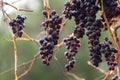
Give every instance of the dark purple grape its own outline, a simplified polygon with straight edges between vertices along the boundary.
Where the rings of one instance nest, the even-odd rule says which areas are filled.
[[[45,20],[42,24],[44,29],[47,33],[47,35],[43,38],[45,39],[41,39],[39,42],[41,46],[40,49],[40,53],[42,57],[42,60],[44,64],[49,65],[50,63],[50,61],[52,58],[54,50],[54,46],[58,44],[59,34],[61,26],[62,20],[62,18],[57,14],[55,10],[52,10],[51,15],[50,13],[50,17],[48,20],[47,16],[47,12],[45,9],[43,12],[44,17],[45,15]]]
[[[111,42],[108,38],[107,36],[105,39],[105,42],[103,43],[101,43],[101,52],[104,56],[106,59],[106,61],[109,67],[109,70],[114,70],[117,65],[116,61],[115,60],[115,56],[118,51],[110,45],[112,45],[112,44],[108,42]]]
[[[66,57],[68,63],[65,65],[65,67],[67,71],[71,70],[74,66],[75,62],[75,58],[74,58],[78,51],[79,46],[80,48],[80,43],[79,39],[75,36],[72,36],[64,39],[64,43],[66,47],[66,48],[69,50],[64,53],[64,54]]]
[[[9,23],[10,27],[11,26],[13,33],[16,37],[22,37],[23,32],[21,31],[23,30],[25,26],[24,21],[26,18],[26,17],[19,15],[16,17],[16,19],[11,20]]]

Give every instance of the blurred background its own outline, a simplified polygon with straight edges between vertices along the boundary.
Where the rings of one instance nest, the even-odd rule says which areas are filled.
[[[54,53],[56,56],[58,60],[52,59],[51,62],[50,66],[47,66],[43,65],[40,58],[38,58],[33,67],[30,73],[28,74],[24,77],[19,80],[75,80],[75,78],[65,74],[66,72],[64,66],[66,63],[66,57],[65,59],[64,52],[66,51],[65,46],[61,46],[63,47],[56,49]],[[32,37],[39,40],[45,36],[45,34],[39,34],[44,31],[41,25],[41,24],[44,19],[43,14],[42,16],[43,4],[43,0],[19,0],[19,1],[14,3],[13,5],[17,6],[19,8],[26,9],[30,9],[35,11],[33,12],[29,12],[17,11],[11,7],[5,6],[5,9],[9,15],[13,18],[15,18],[18,14],[23,15],[24,15],[28,18],[27,19],[25,22],[26,26],[25,31],[27,33]],[[12,38],[8,30],[7,26],[4,22],[2,16],[2,12],[0,12],[1,13],[0,18],[1,16],[0,27],[0,80],[14,80],[14,58],[13,45],[12,43],[5,40],[3,39],[5,38],[12,39]],[[87,37],[85,35],[83,39],[81,39],[81,46],[77,55],[76,56],[76,62],[75,67],[69,72],[71,72],[82,78],[83,78],[86,80],[102,80],[102,79],[104,76],[104,74],[103,74],[91,66],[87,63],[89,60],[89,54],[87,41]],[[33,59],[33,57],[39,50],[39,46],[34,43],[35,42],[27,41],[17,41],[18,59],[18,65],[21,65]],[[58,14],[62,15],[62,12],[64,8],[64,3],[67,1],[65,0],[50,0],[50,3],[51,9],[56,10]],[[72,33],[75,25],[73,20],[71,20],[67,22],[67,23],[61,34],[59,42],[61,42],[63,38]],[[100,69],[101,68],[106,71],[108,70],[108,68],[106,64],[107,63],[103,61],[100,65]],[[21,74],[24,70],[28,68],[29,64],[24,67],[22,67],[18,68],[18,73]],[[109,36],[109,33],[107,32],[102,32],[102,35],[100,39],[102,41],[105,36]],[[11,3],[15,1],[16,0],[8,0],[9,3]]]

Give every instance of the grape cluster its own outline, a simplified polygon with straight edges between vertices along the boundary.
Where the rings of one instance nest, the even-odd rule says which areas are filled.
[[[72,19],[70,18],[74,17],[74,20],[76,25],[74,31],[74,36],[78,39],[83,37],[85,33],[85,29],[87,30],[86,33],[86,34],[88,38],[88,42],[90,54],[90,60],[93,65],[97,67],[98,67],[100,62],[102,62],[102,58],[101,60],[102,55],[101,48],[102,50],[103,46],[101,42],[100,43],[99,39],[101,35],[101,29],[106,29],[106,24],[104,18],[103,20],[103,16],[102,14],[101,19],[97,19],[96,16],[96,15],[98,12],[98,11],[102,10],[101,7],[101,2],[102,1],[98,0],[97,6],[96,4],[96,0],[71,0],[70,2],[66,2],[65,4],[65,8],[63,12],[63,13],[65,16],[65,18]],[[117,17],[120,13],[120,6],[119,8],[118,4],[116,0],[103,0],[103,5],[106,16],[110,24],[110,21],[112,18]],[[106,54],[109,59],[110,57],[110,60],[112,63],[111,58],[108,54]],[[112,52],[113,48],[112,48],[111,53],[115,53],[116,52]],[[70,44],[66,45],[68,46],[69,45],[70,47]],[[108,45],[109,47],[111,46],[109,45]],[[108,51],[108,50],[109,49],[105,50]],[[112,69],[112,67],[109,68]]]
[[[40,48],[40,53],[43,64],[49,65],[51,59],[53,55],[54,44],[53,39],[51,35],[50,35],[46,37],[45,38],[40,40],[41,47]]]
[[[80,48],[80,43],[79,39],[75,36],[71,36],[69,37],[64,39],[64,44],[65,42],[66,48],[69,50],[65,52],[65,55],[67,59],[67,63],[68,62],[65,66],[65,67],[67,70],[67,71],[71,70],[74,66],[75,62],[75,58],[74,58],[78,51],[79,46]]]
[[[24,21],[26,18],[26,17],[19,15],[16,17],[16,19],[11,20],[9,24],[11,26],[13,33],[16,37],[21,37],[23,33],[22,31],[25,26]]]
[[[104,10],[107,18],[110,23],[110,21],[111,19],[118,16],[119,14],[120,16],[120,7],[118,5],[117,0],[103,0]]]
[[[95,0],[81,0],[83,1],[77,0],[71,0],[71,2],[66,2],[65,4],[65,8],[63,12],[63,13],[67,19],[68,17],[70,20],[73,16],[74,18],[74,20],[76,25],[74,31],[74,36],[76,36],[79,40],[79,38],[83,38],[83,37],[85,33],[85,27],[87,30],[86,34],[88,37],[89,41],[88,41],[90,52],[91,58],[91,63],[92,61],[93,65],[98,66],[98,63],[101,62],[101,55],[100,51],[99,38],[101,36],[100,31],[101,33],[101,25],[102,27],[101,23],[102,24],[100,19],[98,20],[96,20],[96,14],[98,11],[99,10],[100,10],[98,6],[95,5]]]
[[[84,34],[85,34],[85,30],[82,26],[78,25],[76,27],[75,25],[74,34],[77,38],[83,38]]]
[[[101,43],[99,39],[101,35],[101,30],[105,29],[107,27],[106,24],[105,20],[103,18],[103,14],[101,14],[101,18],[97,18],[96,15],[102,8],[101,0],[95,1],[97,0],[70,0],[70,2],[66,2],[64,6],[65,6],[65,8],[63,12],[65,18],[70,19],[74,18],[75,26],[73,33],[73,35],[68,37],[64,39],[64,43],[67,49],[66,53],[65,51],[66,60],[67,58],[67,63],[65,66],[68,72],[70,70],[74,67],[75,61],[75,56],[78,52],[78,48],[80,47],[80,40],[78,39],[82,38],[86,33],[86,35],[88,39],[88,46],[90,54],[90,61],[94,66],[98,67],[100,62],[102,62],[102,58],[103,54],[106,60],[106,61],[110,67],[109,66],[109,70],[114,70],[117,64],[115,61],[115,53],[117,53],[117,50],[110,45],[113,43],[106,38],[104,43]],[[62,18],[57,14],[55,10],[53,10],[50,14],[49,11],[44,10],[43,13],[44,17],[45,15],[45,20],[42,24],[44,29],[47,33],[47,34],[44,39],[41,39],[40,42],[41,47],[40,48],[40,52],[42,60],[44,64],[49,65],[51,59],[53,55],[53,51],[56,44],[57,46],[58,42],[60,29],[61,28]],[[104,13],[105,13],[109,23],[111,26],[110,21],[113,19],[111,18],[117,17],[120,13],[120,8],[118,5],[117,0],[103,0]]]
[[[48,35],[51,35],[53,39],[54,45],[57,45],[59,37],[59,34],[61,26],[62,21],[62,17],[61,17],[57,14],[55,10],[52,10],[51,14],[50,15],[50,19],[48,19],[48,15],[46,10],[44,10],[43,13],[45,17],[45,21],[42,23],[45,30],[47,31]]]
[[[70,13],[71,11],[71,6],[70,2],[67,2],[64,4],[65,8],[63,12],[63,13],[65,16],[65,18],[67,18],[71,19],[72,18],[72,14]]]
[[[100,62],[102,62],[101,58],[100,47],[100,43],[99,38],[101,35],[102,22],[101,19],[96,19],[96,15],[98,11],[99,10],[100,10],[98,6],[95,5],[95,1],[91,0],[84,0],[83,3],[85,9],[86,15],[85,19],[86,23],[85,22],[85,27],[87,30],[86,34],[88,37],[88,42],[90,54],[90,60],[93,65],[97,67],[98,66]]]
[[[94,21],[92,25],[87,27],[88,29],[88,33],[87,31],[86,34],[88,37],[88,42],[90,54],[90,60],[93,65],[97,67],[98,67],[100,62],[102,62],[101,57],[100,49],[101,49],[99,38],[101,36],[101,32],[100,27],[101,29],[101,24],[100,20],[96,20],[95,23]],[[89,27],[90,28],[88,28],[88,27]]]
[[[42,24],[44,28],[47,33],[47,34],[44,39],[41,39],[40,42],[41,47],[40,48],[40,52],[42,60],[44,64],[49,65],[51,59],[53,54],[54,46],[58,44],[59,34],[61,26],[62,20],[62,18],[57,14],[55,10],[52,10],[51,14],[49,15],[45,9],[43,12],[44,17],[45,15],[45,20]],[[47,17],[50,16],[50,18]]]
[[[117,62],[115,60],[115,56],[117,52],[117,50],[111,46],[112,44],[112,43],[106,36],[105,41],[104,43],[101,43],[101,54],[102,52],[104,56],[108,65],[109,65],[109,70],[114,70],[117,64]]]
[[[85,26],[84,28],[85,21],[84,20],[86,15],[85,14],[84,15],[85,11],[82,7],[82,4],[80,0],[71,0],[71,2],[66,2],[65,4],[65,8],[63,12],[63,13],[65,17],[66,18],[71,19],[73,16],[76,25],[73,33],[74,35],[71,37],[67,38],[67,41],[65,38],[65,41],[64,41],[66,45],[66,49],[67,47],[68,51],[71,51],[71,48],[76,48],[73,50],[75,50],[74,54],[72,52],[73,56],[70,57],[70,60],[69,57],[69,55],[71,55],[71,52],[65,52],[65,54],[68,54],[64,56],[68,56],[65,58],[67,58],[68,64],[65,65],[65,66],[68,71],[72,69],[74,65],[73,65],[75,62],[75,58],[72,57],[76,57],[75,56],[75,55],[78,51],[78,49],[80,46],[77,46],[78,43],[80,45],[80,43],[79,38],[83,38],[83,37],[85,33]],[[72,46],[71,44],[66,44],[71,42],[72,43],[73,43],[73,41],[71,38],[73,37],[77,40],[74,42],[75,45],[76,43],[76,46]],[[71,46],[70,50],[68,47],[70,47]],[[71,57],[73,58],[71,60]]]
[[[63,13],[65,16],[65,18],[71,19],[73,16],[76,24],[76,25],[81,24],[82,27],[84,27],[84,22],[85,24],[84,19],[86,15],[85,12],[83,5],[84,6],[82,2],[79,0],[71,0],[71,2],[66,2],[65,4],[65,8],[63,12]]]

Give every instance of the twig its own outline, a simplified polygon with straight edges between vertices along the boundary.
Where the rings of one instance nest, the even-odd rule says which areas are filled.
[[[3,17],[4,17],[5,19],[4,8],[3,0],[1,0],[0,3],[2,10]]]
[[[29,40],[35,42],[39,47],[40,45],[39,43],[38,40],[34,39],[28,34],[24,31],[23,32],[23,33]]]
[[[120,27],[120,25],[116,27],[114,27],[113,32],[115,39],[117,43],[118,44],[120,44],[119,41],[120,43],[118,36],[117,35],[117,31]],[[120,49],[120,45],[118,45],[118,46]]]
[[[118,0],[119,5],[120,4],[120,0]]]
[[[92,67],[96,69],[102,73],[106,75],[105,76],[102,80],[107,80],[108,76],[114,75],[114,71],[111,70],[111,71],[106,72],[102,69],[98,67],[96,67],[93,65],[88,61],[88,64],[92,66]]]
[[[118,79],[120,79],[120,74],[119,67],[117,67],[117,71]]]
[[[44,3],[44,7],[47,11],[47,9],[50,10],[49,0],[45,0],[43,1]]]
[[[19,79],[23,77],[29,73],[31,72],[29,71],[31,71],[34,64],[37,59],[38,55],[39,57],[39,51],[34,57],[28,69],[26,70],[18,77]]]
[[[14,48],[14,56],[15,62],[14,66],[15,80],[18,80],[17,65],[18,59],[17,52],[17,48],[16,43],[17,39],[16,38],[13,34],[12,31],[9,26],[6,20],[5,21],[6,25],[7,23],[8,29],[10,32],[13,38],[13,40],[11,40],[5,39],[8,41],[13,42]],[[2,2],[4,1],[2,0],[0,1],[0,5],[2,5],[2,12],[5,19],[7,15],[7,17],[11,20],[13,19],[4,11],[4,5],[8,5],[19,11],[21,11],[34,12],[31,10],[19,9],[11,4],[6,2]],[[25,33],[26,36],[31,40],[37,43],[38,43],[37,40],[32,39],[29,35]],[[24,40],[28,40],[26,39],[24,38]],[[25,75],[23,74],[24,75],[19,75],[21,76]],[[32,67],[31,65],[30,67]],[[32,64],[32,63],[31,62],[31,64]],[[29,69],[30,69],[30,68],[29,67]]]
[[[102,69],[98,67],[96,67],[93,65],[88,61],[88,64],[102,73],[106,74],[105,75],[105,78],[104,76],[103,80],[107,80],[108,76],[115,74],[114,73],[114,71],[110,71],[106,72]]]
[[[97,7],[99,0],[96,0],[95,6],[96,5]]]
[[[17,68],[19,68],[23,66],[24,65],[25,66],[29,64],[30,64],[29,68],[23,73],[18,77],[19,79],[28,74],[31,70],[35,61],[39,58],[39,53],[40,52],[36,53],[33,59],[26,62],[22,64],[17,66]],[[11,68],[5,71],[0,73],[0,77],[1,76],[13,70],[15,68]],[[54,55],[54,59],[57,61],[58,60]],[[58,47],[59,48],[62,46]],[[57,50],[56,48],[55,50]]]
[[[16,3],[23,0],[17,0],[11,3],[12,4]]]
[[[13,8],[18,11],[22,11],[33,12],[33,10],[21,9],[20,9],[16,7],[12,4],[6,2],[2,2],[4,1],[2,0],[0,1],[0,5],[2,6],[2,12],[5,19],[6,19],[5,15],[11,20],[13,19],[8,15],[4,9],[4,5],[8,5],[12,7]]]
[[[7,26],[8,30],[12,36],[13,38],[14,36],[14,34],[13,34],[11,29],[10,26],[9,26],[7,21],[5,21],[5,23]]]
[[[73,77],[74,78],[76,79],[74,80],[86,80],[84,79],[79,77],[75,74],[70,72],[66,72],[66,74]]]
[[[61,25],[60,34],[62,31],[69,19],[65,19],[65,20]]]
[[[50,19],[50,15],[51,11],[50,9],[49,0],[43,0],[44,4],[44,8],[47,12],[47,18]],[[50,27],[50,22],[47,27],[47,31],[46,29],[47,33],[48,36],[49,34],[49,32],[48,31]]]
[[[30,39],[26,38],[16,38],[16,41],[22,40],[25,41],[32,41]],[[5,40],[9,42],[10,42],[14,41],[6,38],[3,38],[3,40]]]
[[[96,67],[89,62],[91,61],[86,62],[91,66],[96,69],[102,73],[106,74],[106,72],[102,69],[98,67]]]
[[[23,9],[18,9],[18,11],[22,11],[31,12],[35,12],[33,10]]]
[[[104,76],[103,80],[107,80],[107,79],[110,74],[108,73],[110,72],[106,73],[105,78]]]
[[[36,43],[37,43],[38,46],[39,44],[38,40],[34,39],[35,40],[31,40],[27,38],[16,38],[16,41],[22,40],[25,41],[32,41]],[[13,40],[5,38],[2,39],[5,40],[9,42],[13,42]]]
[[[55,45],[59,48],[60,47],[64,44],[63,41],[57,45]]]
[[[3,2],[3,4],[8,5],[15,9],[19,11],[19,9],[11,4],[6,2]]]
[[[6,13],[7,12],[3,10],[3,13],[11,20],[13,19]],[[5,20],[4,19],[4,21],[5,21]]]
[[[9,19],[11,20],[11,17],[7,14],[6,13],[6,11],[4,11],[4,5],[3,0],[1,0],[0,3],[2,10],[2,12],[4,19],[5,22],[6,20],[7,19],[5,15],[6,15],[7,15]]]
[[[99,77],[98,77],[95,79],[93,80],[103,80],[101,79],[105,76],[103,75]]]
[[[28,41],[32,41],[30,39],[26,38],[18,38],[16,39],[17,41],[19,40]]]
[[[108,77],[112,75],[114,75],[114,71],[108,71],[105,76],[103,80],[107,80]]]
[[[2,39],[9,42],[13,42],[14,41],[6,38],[4,38]]]
[[[29,67],[24,73],[23,73],[18,77],[19,79],[23,77],[29,73],[31,72],[29,71],[31,71],[34,64],[37,59],[40,55],[39,56],[39,51],[36,55],[35,53],[33,60],[32,59]],[[57,61],[58,60],[56,56],[54,54],[54,59]],[[24,65],[26,65],[25,63]],[[55,50],[56,50],[56,49],[55,48]]]
[[[16,7],[12,4],[5,2],[3,2],[3,4],[11,6],[13,8],[18,11],[22,11],[33,12],[33,10],[21,9],[20,9]]]
[[[26,62],[22,63],[22,64],[17,66],[18,69],[22,67],[23,65],[27,65],[31,63],[33,60],[34,59],[30,60]],[[10,68],[7,70],[0,73],[0,77],[1,76],[9,72],[14,70],[13,66],[12,68]],[[37,59],[38,59],[38,58],[37,57]]]
[[[14,52],[15,64],[15,80],[18,80],[17,67],[18,58],[17,53],[16,40],[15,36],[13,41],[14,47]]]
[[[43,0],[44,4],[44,9],[47,10],[47,14],[49,20],[50,18],[50,9],[49,0]]]
[[[7,24],[7,21],[4,22],[5,22],[8,28],[8,29],[12,36],[13,37],[12,43],[13,42],[13,46],[14,46],[14,59],[15,59],[15,64],[14,65],[15,68],[14,69],[15,72],[14,72],[15,73],[15,80],[18,80],[18,74],[17,74],[17,61],[18,61],[18,56],[17,55],[16,39],[13,34],[12,31],[11,31],[10,26]],[[4,11],[4,9],[3,9],[3,5],[2,5],[2,8],[3,10],[2,11],[5,18],[5,14],[8,14]],[[5,14],[4,13],[5,13]],[[10,18],[11,19],[11,18]]]
[[[110,24],[116,24],[120,18],[120,14],[119,16],[115,17],[110,20]]]
[[[117,34],[117,31],[120,27],[120,25],[116,27],[115,26],[113,32],[114,36],[120,50],[120,41]],[[116,54],[115,56],[115,60],[117,63],[118,65],[119,61],[120,54]],[[119,69],[117,65],[116,71],[117,69],[117,73],[119,76]]]
[[[29,40],[33,41],[33,38],[31,37],[29,36],[31,35],[27,34],[24,30],[23,33]]]
[[[42,32],[38,32],[40,33],[35,37],[36,39],[40,38],[41,35],[45,34],[45,31],[40,31]]]

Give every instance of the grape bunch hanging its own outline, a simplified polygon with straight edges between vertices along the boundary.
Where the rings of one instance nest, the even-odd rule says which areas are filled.
[[[62,23],[62,18],[57,14],[55,10],[53,10],[50,14],[46,12],[48,11],[44,10],[43,13],[43,14],[45,17],[45,21],[42,23],[43,27],[45,30],[47,34],[44,39],[41,39],[40,42],[41,47],[40,48],[40,53],[42,60],[43,63],[47,65],[49,65],[51,58],[52,58],[55,45],[57,45],[58,44],[59,34],[61,26],[60,24]]]
[[[102,5],[101,0],[70,0],[64,4],[65,7],[63,11],[64,18],[70,20],[70,19],[74,19],[75,24],[75,28],[74,29],[73,34],[64,39],[63,41],[65,45],[67,50],[64,54],[66,58],[68,63],[65,66],[66,70],[70,70],[74,67],[75,61],[75,57],[78,52],[78,50],[80,46],[80,39],[84,37],[84,35],[86,35],[88,40],[88,45],[90,57],[90,61],[94,66],[98,67],[100,62],[102,62],[102,55],[103,57],[103,54],[106,59],[106,61],[109,66],[109,70],[114,70],[117,64],[115,60],[115,56],[118,51],[117,49],[112,47],[111,45],[113,44],[106,36],[105,41],[106,42],[100,42],[101,31],[107,31],[109,30],[107,26],[108,26],[105,19],[104,15],[105,13],[107,21],[110,26],[112,25],[112,20],[120,15],[120,8],[118,5],[117,0],[103,0],[103,4]],[[58,16],[54,10],[53,10],[49,15],[45,9],[43,12],[44,17],[45,15],[45,20],[42,24],[44,29],[47,33],[46,37],[44,39],[40,40],[41,47],[40,48],[40,52],[42,60],[44,64],[49,64],[50,59],[52,58],[54,46],[58,44],[59,34],[60,29],[62,24],[62,17]],[[97,18],[97,13],[100,11],[104,11],[104,14],[103,14],[101,14],[101,18]],[[50,18],[47,17],[50,16]]]
[[[22,37],[23,31],[23,30],[25,27],[24,21],[26,18],[26,17],[19,15],[15,18],[17,19],[12,19],[9,24],[11,27],[13,34],[17,37]]]
[[[63,25],[64,21],[73,19],[74,21],[75,26],[74,27],[73,33],[67,37],[63,39],[62,43],[66,46],[66,50],[68,50],[64,52],[65,58],[67,59],[67,63],[65,65],[66,70],[69,71],[73,68],[74,68],[75,62],[76,61],[75,58],[76,56],[79,52],[78,51],[81,46],[80,39],[81,39],[85,36],[87,36],[87,41],[88,45],[90,62],[93,66],[98,67],[99,67],[99,62],[100,64],[103,60],[103,56],[105,58],[106,62],[109,67],[109,71],[115,71],[118,64],[118,62],[116,59],[116,55],[119,54],[120,54],[119,51],[118,45],[116,45],[116,42],[111,30],[111,26],[116,22],[118,17],[120,17],[120,5],[118,1],[119,0],[69,0],[71,1],[67,1],[64,5],[64,9],[62,12],[62,16],[61,16],[58,14],[57,14],[56,10],[52,10],[45,8],[43,11],[44,20],[42,23],[42,27],[46,33],[45,37],[39,40],[39,41],[40,48],[39,46],[40,53],[39,51],[43,64],[44,64],[48,66],[49,65],[51,60],[54,55],[53,53],[54,53],[55,46],[59,45],[59,39],[61,31],[65,25]],[[25,17],[18,15],[16,19],[11,20],[9,24],[11,26],[13,34],[17,37],[22,37],[23,32],[22,32],[24,27],[25,27],[24,23]],[[112,40],[111,40],[107,37],[104,38],[104,41],[100,41],[100,37],[102,36],[101,32],[106,32],[107,30],[110,34],[112,38]],[[99,12],[100,16],[98,19],[97,15]],[[115,45],[114,47],[112,46]]]

